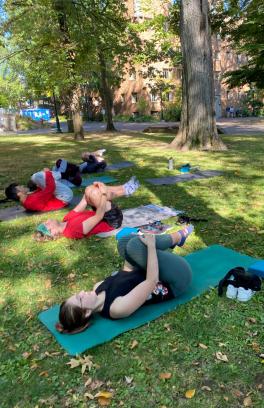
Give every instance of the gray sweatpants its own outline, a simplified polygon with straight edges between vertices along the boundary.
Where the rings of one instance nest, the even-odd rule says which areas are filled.
[[[167,250],[173,246],[171,235],[168,234],[164,235],[156,235],[156,246],[159,269],[159,279],[163,282],[168,283],[175,297],[176,297],[185,292],[191,284],[192,276],[192,272],[190,266],[184,258]],[[121,256],[134,266],[136,266],[146,270],[147,266],[147,248],[140,240],[138,236],[132,235],[121,238],[118,242],[118,250]]]
[[[52,171],[52,174],[54,178],[56,187],[54,194],[55,197],[62,201],[66,203],[70,203],[73,197],[73,193],[71,189],[67,186],[60,182],[61,177],[61,173],[59,172]],[[31,176],[31,180],[38,186],[43,190],[46,186],[45,179],[45,175],[44,171],[40,171],[40,172],[35,173]]]

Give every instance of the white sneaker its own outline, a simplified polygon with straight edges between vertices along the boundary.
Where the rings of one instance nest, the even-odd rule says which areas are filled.
[[[226,293],[226,297],[230,299],[235,299],[237,297],[238,289],[239,288],[237,288],[231,284],[230,283],[227,287]]]
[[[256,292],[250,289],[246,289],[242,287],[239,287],[237,291],[237,300],[242,301],[240,302],[245,302],[250,300],[255,293]]]

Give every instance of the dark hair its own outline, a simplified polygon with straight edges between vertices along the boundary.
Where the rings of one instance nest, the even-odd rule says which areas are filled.
[[[31,180],[29,180],[27,184],[28,189],[29,187],[30,192],[37,190],[38,186]]]
[[[56,324],[56,328],[59,332],[63,333],[67,333],[71,334],[78,333],[86,329],[90,324],[90,316],[85,316],[85,311],[80,307],[75,305],[71,305],[65,300],[60,306],[59,317],[60,322]]]
[[[18,185],[17,183],[13,183],[9,185],[5,190],[5,194],[7,198],[12,200],[19,201],[19,197],[18,197],[16,188]]]

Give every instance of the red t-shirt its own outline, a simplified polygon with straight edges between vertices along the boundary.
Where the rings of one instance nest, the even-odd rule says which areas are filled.
[[[69,204],[60,200],[54,196],[54,192],[56,187],[54,178],[51,171],[45,171],[45,177],[46,187],[43,189],[38,188],[37,190],[27,196],[26,200],[22,204],[27,210],[34,211],[50,211],[60,209],[68,205]]]
[[[67,221],[67,223],[63,233],[64,237],[75,239],[79,239],[100,233],[112,231],[114,228],[110,226],[107,222],[101,221],[91,230],[86,234],[83,233],[83,227],[82,223],[89,218],[90,218],[96,214],[94,211],[89,210],[85,210],[81,212],[77,212],[72,209],[63,219],[64,222]]]

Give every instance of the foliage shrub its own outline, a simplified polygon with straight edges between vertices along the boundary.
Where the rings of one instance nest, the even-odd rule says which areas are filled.
[[[181,107],[176,103],[168,103],[165,108],[163,114],[164,120],[167,121],[178,121],[180,120],[181,112]]]
[[[149,103],[148,102],[144,97],[140,97],[137,103],[137,111],[139,112],[139,116],[143,116],[142,117],[146,115],[149,107]]]
[[[16,121],[17,129],[22,131],[25,130],[29,130],[33,129],[49,127],[50,125],[46,122],[44,120],[43,124],[41,121],[35,121],[29,117],[22,116],[18,115],[16,115]]]

